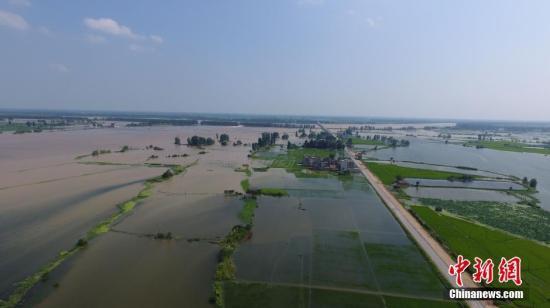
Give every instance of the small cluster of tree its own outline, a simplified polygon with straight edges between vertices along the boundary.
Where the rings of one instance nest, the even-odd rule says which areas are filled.
[[[294,144],[289,141],[288,140],[287,147],[288,150],[293,149],[298,149],[299,147],[298,145]]]
[[[181,145],[181,139],[179,137],[175,137],[175,139],[174,144],[177,145]]]
[[[189,138],[187,138],[187,144],[191,146],[195,146],[212,145],[215,143],[215,140],[209,137],[207,138],[201,137],[196,135]]]
[[[303,145],[304,148],[309,148],[330,149],[344,149],[344,144],[341,140],[336,138],[330,134],[324,131],[321,132],[316,134],[314,139],[306,140]]]
[[[184,154],[175,154],[165,156],[168,158],[186,157],[190,156],[186,153],[182,153]]]
[[[289,135],[286,133],[284,133],[281,138],[283,139],[281,140],[288,140],[289,139]]]
[[[537,179],[533,178],[530,180],[526,177],[524,177],[522,181],[523,185],[531,188],[536,189],[538,183]]]
[[[147,151],[149,149],[151,149],[157,151],[163,151],[164,149],[160,147],[152,145],[150,145],[146,146]]]
[[[268,133],[270,132],[264,132],[258,140],[258,142],[252,144],[252,150],[255,151],[260,149],[264,147],[270,146],[276,143],[276,141],[279,137],[279,133],[277,132]]]
[[[158,233],[154,235],[154,239],[158,239],[162,240],[166,239],[169,240],[173,239],[172,233],[171,232],[161,233],[163,232],[158,232]]]
[[[162,178],[164,179],[168,179],[174,176],[174,172],[173,174],[172,170],[168,169],[162,174]]]
[[[109,150],[94,150],[91,155],[94,156],[98,156],[102,154],[107,154],[112,152]]]
[[[408,146],[410,145],[410,141],[403,139],[399,140],[391,136],[377,135],[373,135],[375,136],[366,136],[367,141],[368,140],[379,141],[385,144],[393,147],[400,146]]]
[[[230,137],[229,139],[229,135],[224,133],[219,136],[219,140],[220,144],[224,146],[228,144]]]

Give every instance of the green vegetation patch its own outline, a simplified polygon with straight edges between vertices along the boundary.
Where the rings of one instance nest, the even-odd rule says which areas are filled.
[[[416,246],[412,245],[395,245],[367,243],[365,246],[379,285],[382,291],[411,294],[411,295],[441,298],[444,291],[444,287],[441,281],[430,265],[425,259]]]
[[[486,148],[495,150],[517,152],[523,152],[550,155],[550,148],[546,147],[537,147],[527,144],[519,142],[497,140],[499,141],[470,141],[464,144],[466,146],[481,148]]]
[[[253,222],[254,214],[255,210],[257,207],[257,203],[256,199],[250,198],[246,198],[244,201],[244,205],[242,209],[239,213],[239,217],[244,223],[248,224],[252,224]]]
[[[244,192],[248,192],[250,188],[250,183],[249,179],[245,179],[241,181],[240,184]]]
[[[522,258],[522,272],[523,284],[522,289],[527,289],[528,298],[522,301],[514,301],[511,306],[531,306],[540,307],[547,306],[550,299],[550,247],[528,240],[520,238],[467,221],[436,212],[427,206],[412,206],[411,210],[435,235],[455,255],[460,254],[472,261],[476,256],[483,259],[492,258],[497,265],[501,257],[509,258],[517,256]],[[503,286],[514,288],[514,284],[499,284],[497,279],[490,285],[494,287]]]
[[[379,140],[375,140],[362,138],[355,136],[354,137],[350,137],[349,139],[351,139],[353,145],[376,145],[381,146],[385,145],[385,143]],[[345,139],[346,141],[348,138]]]
[[[314,236],[312,274],[312,280],[314,284],[338,286],[360,287],[361,288],[376,289],[376,282],[369,264],[366,253],[358,233],[349,231],[319,230],[314,230]]]
[[[396,178],[400,177],[405,178],[417,178],[428,179],[445,180],[449,178],[461,178],[465,176],[464,174],[443,171],[424,169],[405,167],[392,164],[378,163],[373,162],[369,162],[365,164],[371,172],[372,171],[384,184],[389,185],[395,182]]]
[[[441,208],[454,214],[468,218],[489,226],[504,230],[511,233],[543,242],[550,243],[550,212],[544,210],[540,208],[531,206],[485,201],[462,201],[446,200],[422,198],[418,200],[423,204],[436,208]]]

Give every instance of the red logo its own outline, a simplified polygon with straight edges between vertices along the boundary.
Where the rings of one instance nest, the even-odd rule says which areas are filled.
[[[521,259],[518,257],[514,257],[507,260],[501,257],[501,261],[499,265],[499,283],[503,283],[507,282],[511,280],[518,286],[522,285],[521,272]]]
[[[474,268],[476,272],[473,275],[473,281],[477,283],[481,283],[483,279],[484,280],[485,280],[487,284],[490,284],[493,280],[493,271],[494,265],[492,259],[488,259],[484,262],[483,263],[481,258],[475,257],[475,261]]]
[[[457,259],[457,263],[454,265],[450,265],[448,272],[450,276],[456,276],[456,284],[460,287],[464,286],[463,285],[461,274],[469,267],[470,263],[469,259],[464,259],[462,255],[459,255]]]
[[[516,256],[509,259],[502,257],[498,267],[499,283],[505,283],[511,281],[518,286],[522,285],[521,272],[521,258]],[[472,276],[474,283],[481,283],[484,281],[488,284],[493,282],[494,263],[490,257],[484,261],[478,257],[474,257],[475,264],[473,265],[475,272]],[[457,286],[462,288],[463,284],[461,275],[467,270],[471,263],[468,259],[465,259],[462,255],[458,255],[456,264],[451,264],[449,267],[448,274],[456,277],[455,280]]]

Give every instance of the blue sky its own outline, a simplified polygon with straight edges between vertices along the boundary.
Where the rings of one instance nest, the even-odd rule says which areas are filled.
[[[336,0],[160,1],[0,0],[0,107],[65,109],[298,114],[550,120],[550,1],[370,1]]]

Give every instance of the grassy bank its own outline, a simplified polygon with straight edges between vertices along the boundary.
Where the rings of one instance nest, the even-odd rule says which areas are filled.
[[[245,193],[249,191],[250,187],[250,183],[248,178],[243,180],[240,183],[241,187]]]
[[[214,282],[213,286],[214,296],[213,300],[217,307],[225,307],[224,282],[235,280],[236,268],[233,259],[233,254],[240,243],[251,236],[252,223],[249,223],[245,225],[237,225],[232,228],[230,232],[220,243],[221,249],[218,255],[218,264],[216,268]],[[250,215],[250,221],[253,221],[253,210]]]
[[[163,175],[149,179],[144,184],[144,186],[136,196],[122,203],[117,205],[117,210],[114,214],[100,222],[87,232],[85,236],[77,241],[77,242],[70,250],[61,252],[50,263],[43,267],[35,273],[17,284],[17,288],[13,292],[6,301],[0,300],[0,307],[5,308],[17,307],[29,290],[40,281],[46,281],[49,273],[63,263],[66,259],[87,246],[88,242],[98,236],[109,231],[112,226],[119,221],[126,214],[133,210],[139,201],[141,201],[151,195],[154,184],[168,180],[171,176],[169,177]],[[185,166],[174,165],[169,169],[172,176],[184,172]]]
[[[486,148],[495,150],[515,152],[521,152],[541,154],[550,155],[550,148],[534,147],[530,145],[518,142],[506,141],[502,141],[472,141],[465,143],[466,146],[482,148]]]
[[[550,247],[528,240],[516,237],[500,231],[487,228],[461,219],[438,213],[428,207],[422,206],[413,206],[411,210],[449,250],[454,255],[460,254],[471,260],[478,256],[483,259],[492,258],[497,265],[502,256],[507,258],[518,256],[522,258],[522,268],[523,284],[521,288],[528,290],[528,298],[518,302],[508,303],[513,306],[532,305],[539,307],[547,306],[550,295]],[[512,284],[499,284],[498,279],[492,283],[490,287],[497,287],[501,286],[512,287]]]
[[[354,136],[356,137],[350,137],[352,140],[352,144],[355,145],[371,145],[384,146],[385,144],[384,142],[377,140],[369,140]],[[349,139],[347,138],[343,139],[346,141]]]
[[[434,170],[414,168],[400,166],[392,164],[369,162],[365,163],[369,170],[373,172],[384,184],[389,185],[395,182],[396,178],[399,176],[403,178],[417,178],[428,179],[445,180],[452,177],[456,178],[460,178],[464,176],[464,174],[452,172]]]
[[[253,222],[254,214],[255,210],[257,207],[257,203],[256,199],[250,198],[246,198],[244,201],[244,205],[240,212],[239,213],[239,218],[246,224],[252,224]]]

